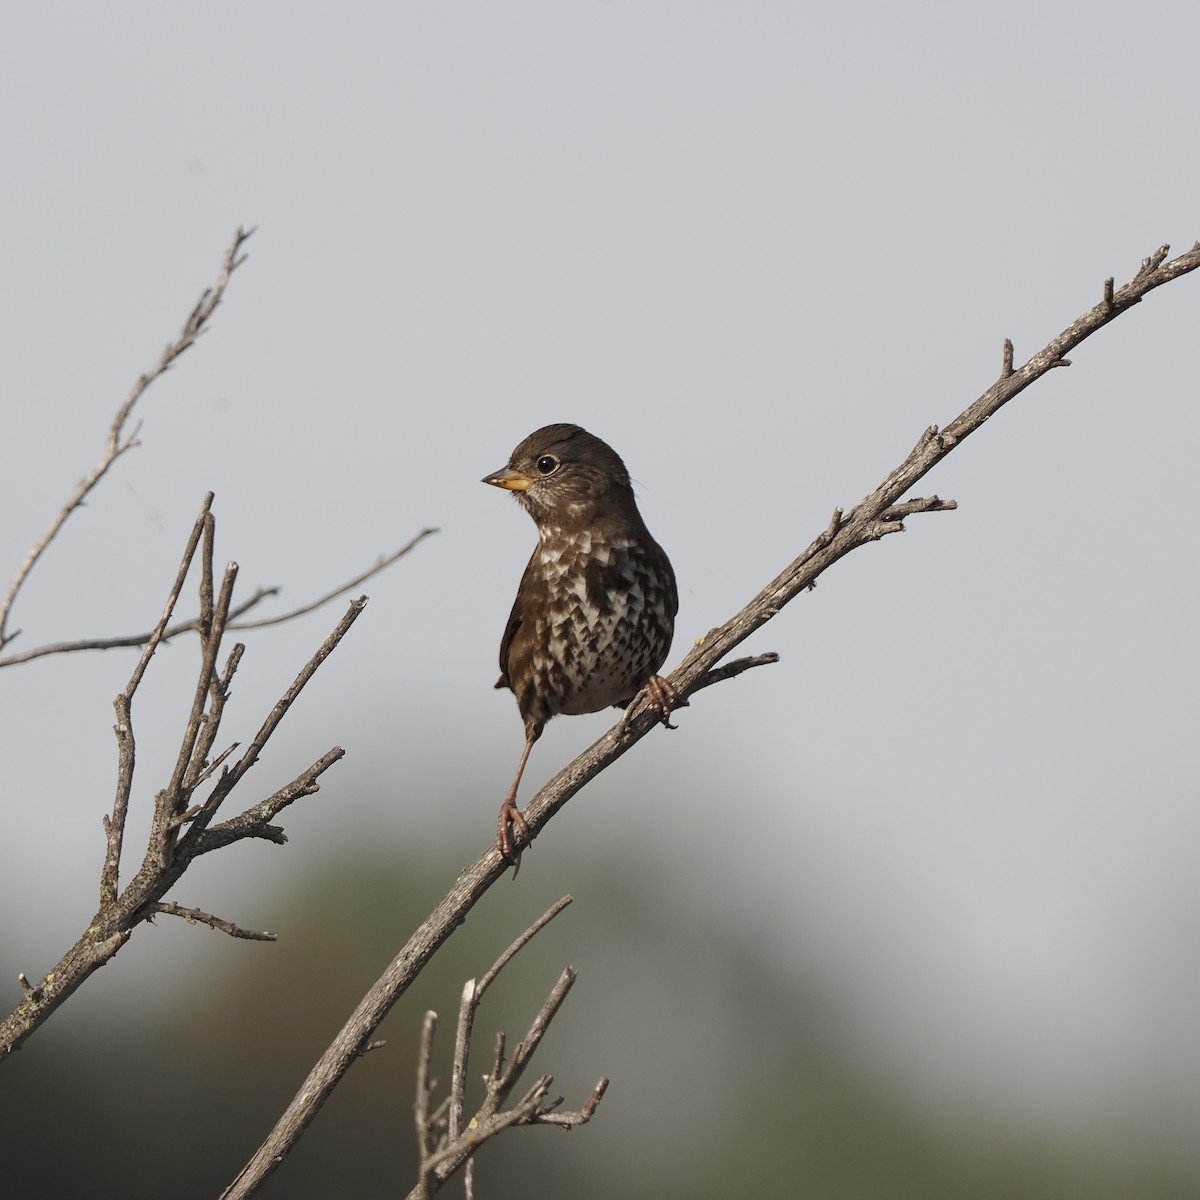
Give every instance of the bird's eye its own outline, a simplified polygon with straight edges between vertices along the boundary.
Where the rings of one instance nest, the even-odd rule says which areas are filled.
[[[558,459],[551,455],[543,455],[537,461],[536,466],[539,472],[543,475],[550,475],[557,469],[560,464]]]

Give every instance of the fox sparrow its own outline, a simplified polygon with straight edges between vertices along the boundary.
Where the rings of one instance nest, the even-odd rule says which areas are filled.
[[[650,535],[638,511],[628,472],[619,456],[607,444],[574,424],[553,424],[537,430],[515,448],[507,466],[482,481],[511,491],[538,525],[539,542],[524,572],[500,647],[500,678],[495,687],[513,690],[525,726],[526,743],[513,784],[499,811],[497,845],[503,857],[515,864],[519,861],[512,834],[515,825],[528,845],[529,830],[515,800],[531,748],[553,715],[592,713],[609,706],[626,707],[644,690],[665,725],[676,700],[672,687],[656,674],[669,651],[678,604],[675,576],[667,556]]]

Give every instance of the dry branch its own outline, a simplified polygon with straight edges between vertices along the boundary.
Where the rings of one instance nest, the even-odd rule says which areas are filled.
[[[140,444],[137,438],[141,424],[127,434],[126,426],[138,401],[151,383],[165,373],[178,358],[196,342],[219,305],[234,271],[244,263],[248,256],[241,253],[241,248],[254,231],[239,228],[225,254],[222,267],[214,286],[205,290],[185,322],[178,338],[166,346],[156,363],[138,379],[124,403],[117,411],[109,430],[103,455],[91,472],[81,480],[29,553],[11,582],[0,606],[0,650],[21,632],[8,633],[8,623],[15,600],[31,571],[73,512],[77,510],[119,457]]]
[[[1200,242],[1190,251],[1168,262],[1166,246],[1145,260],[1133,280],[1116,291],[1106,285],[1101,300],[1017,370],[1006,342],[1001,377],[943,430],[927,428],[905,460],[847,514],[837,508],[827,528],[792,562],[734,617],[699,640],[669,679],[680,698],[686,699],[708,684],[774,658],[767,655],[720,665],[737,646],[813,583],[825,570],[854,549],[903,529],[902,518],[908,514],[951,510],[954,502],[931,497],[901,502],[904,495],[946,455],[1024,389],[1051,369],[1067,364],[1066,353],[1158,287],[1200,267]],[[476,862],[464,870],[445,897],[419,927],[354,1010],[257,1151],[223,1195],[222,1200],[245,1200],[278,1167],[350,1066],[365,1050],[375,1029],[440,946],[462,924],[471,908],[504,872],[507,865],[493,844]],[[645,736],[658,722],[657,715],[638,699],[628,715],[546,784],[523,810],[532,836],[588,782]]]
[[[0,652],[22,632],[7,630],[14,602],[35,566],[71,515],[81,506],[120,456],[141,444],[138,439],[140,424],[127,434],[126,427],[141,396],[201,336],[222,300],[233,273],[249,257],[240,250],[254,230],[239,229],[224,256],[222,267],[214,286],[204,291],[186,320],[178,338],[166,347],[154,365],[141,375],[110,425],[103,455],[91,472],[80,482],[21,564],[0,604]],[[230,629],[242,631],[287,622],[317,609],[356,588],[406,555],[419,543],[438,530],[427,527],[397,551],[381,557],[373,566],[321,597],[285,613],[258,621],[238,622],[264,600],[280,593],[280,587],[261,587],[225,615]],[[55,655],[91,651],[154,646],[200,628],[202,615],[172,624],[161,624],[151,631],[128,635],[59,641],[0,656],[0,669]]]
[[[161,913],[181,917],[190,924],[202,923],[237,939],[264,941],[277,941],[277,935],[268,931],[255,931],[245,929],[197,908],[184,907],[173,901],[168,903],[155,903],[147,907],[147,919],[152,920],[154,915]]]
[[[552,1076],[543,1075],[511,1109],[502,1110],[576,978],[574,970],[566,967],[535,1018],[528,1034],[518,1046],[510,1066],[504,1070],[501,1051],[490,1074],[484,1077],[485,1100],[469,1122],[463,1123],[464,1096],[472,1029],[482,997],[505,965],[547,924],[572,901],[565,895],[517,939],[478,982],[470,979],[464,984],[457,1028],[450,1094],[434,1113],[430,1111],[433,1086],[430,1070],[437,1015],[433,1011],[426,1014],[419,1048],[414,1109],[419,1155],[418,1183],[409,1194],[409,1200],[427,1200],[460,1169],[473,1166],[476,1149],[505,1129],[525,1124],[551,1124],[566,1128],[588,1123],[609,1083],[602,1077],[585,1105],[578,1112],[558,1112],[562,1099],[548,1100]],[[468,1195],[472,1186],[468,1176]]]
[[[427,527],[414,536],[408,543],[390,555],[382,556],[369,568],[344,584],[309,603],[279,615],[250,622],[230,623],[229,629],[240,632],[280,624],[315,611],[324,605],[358,587],[406,555],[427,537],[439,532],[437,528]],[[273,594],[279,589],[269,589]]]
[[[390,554],[381,556],[371,567],[313,601],[274,617],[244,622],[238,619],[256,608],[263,600],[280,595],[282,590],[280,586],[261,587],[229,610],[227,629],[232,632],[242,632],[281,624],[313,612],[365,583],[405,556],[426,538],[439,532],[438,528],[428,527],[421,530],[403,546]],[[10,667],[54,655],[101,650],[146,647],[153,638],[155,645],[166,644],[184,634],[198,631],[202,617],[197,616],[174,623],[159,631],[153,630],[136,634],[49,643],[0,657],[0,668]]]
[[[271,941],[273,934],[256,933],[204,911],[163,900],[196,857],[249,837],[284,843],[283,830],[269,823],[291,802],[318,790],[320,776],[345,753],[335,746],[275,793],[220,824],[211,824],[223,802],[246,775],[316,670],[334,649],[365,607],[366,596],[356,600],[267,716],[241,755],[230,763],[236,744],[212,758],[233,676],[245,650],[237,643],[218,669],[238,566],[230,563],[217,586],[214,568],[215,525],[209,492],[195,522],[166,604],[125,689],[116,697],[117,785],[112,811],[104,819],[106,846],[100,881],[100,907],[88,927],[58,964],[35,985],[22,976],[23,1001],[0,1025],[0,1060],[17,1048],[96,970],[116,954],[138,924],[162,912],[209,925],[234,937]],[[134,698],[198,555],[200,559],[200,663],[193,697],[170,780],[156,795],[147,847],[139,870],[122,890],[119,880],[128,808],[136,764],[136,743],[133,718]],[[212,784],[207,797],[196,800],[200,787]]]

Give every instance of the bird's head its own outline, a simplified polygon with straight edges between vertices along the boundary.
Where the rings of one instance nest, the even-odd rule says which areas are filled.
[[[506,467],[484,478],[482,482],[512,491],[540,527],[552,526],[563,529],[590,527],[603,520],[634,521],[640,523],[628,473],[620,457],[605,442],[573,424],[553,424],[533,432],[515,448]]]

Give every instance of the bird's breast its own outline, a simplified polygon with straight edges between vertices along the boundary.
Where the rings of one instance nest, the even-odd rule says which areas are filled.
[[[655,591],[652,572],[647,572],[644,549],[633,538],[600,538],[585,529],[568,537],[557,531],[545,531],[529,570],[530,591],[539,594],[529,608],[533,626],[527,633],[533,670],[554,695],[553,711],[569,715],[590,712],[630,701],[646,677],[660,666],[668,648],[672,613],[665,613],[666,598]]]

